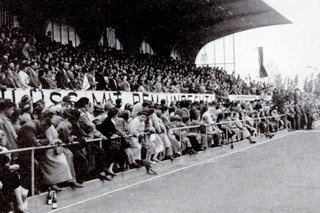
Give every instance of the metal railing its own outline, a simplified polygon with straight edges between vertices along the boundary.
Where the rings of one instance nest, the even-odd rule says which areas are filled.
[[[18,149],[14,149],[0,152],[0,155],[3,154],[17,153],[24,152],[31,152],[31,195],[34,196],[35,192],[35,151],[38,150],[43,150],[53,148],[60,146],[70,146],[78,144],[80,144],[80,142],[75,141],[67,144],[65,143],[60,144],[50,145],[35,147],[31,147]],[[211,124],[204,125],[206,127],[205,130],[206,139],[208,139],[208,134],[207,127],[211,125],[228,125],[237,122],[241,122],[254,121],[254,126],[258,135],[260,135],[259,129],[258,122],[262,120],[265,120],[268,124],[272,118],[280,118],[277,123],[277,128],[279,131],[279,122],[282,117],[283,119],[284,125],[284,129],[287,129],[287,123],[286,125],[287,115],[285,114],[281,114],[283,115],[271,116],[259,117],[255,118],[245,119],[234,121],[227,121]],[[198,132],[199,130],[203,125],[193,125],[195,126],[190,126],[171,128],[168,130],[173,131],[179,131],[180,138],[179,139],[181,142],[181,135],[183,130],[187,130],[194,129]],[[99,142],[100,147],[102,147],[102,138],[98,138],[90,139],[86,138],[86,143]],[[229,140],[228,135],[226,131],[225,136],[227,141]],[[113,137],[109,139],[117,139],[120,137]],[[320,119],[320,111],[317,111],[318,114]],[[268,129],[267,130],[269,133],[269,125],[267,125]],[[233,143],[230,144],[233,146]],[[156,134],[158,133],[153,133]]]

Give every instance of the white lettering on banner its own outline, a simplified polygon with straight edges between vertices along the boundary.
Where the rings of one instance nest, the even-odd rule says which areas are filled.
[[[58,103],[62,101],[63,97],[67,95],[71,97],[71,101],[75,102],[82,97],[87,97],[94,104],[98,103],[104,104],[108,101],[112,100],[114,103],[118,98],[122,98],[122,104],[124,105],[128,103],[133,104],[137,102],[142,102],[146,100],[156,103],[160,104],[161,100],[164,99],[169,103],[183,100],[196,101],[201,101],[201,100],[209,102],[215,100],[215,95],[211,94],[192,94],[170,93],[151,93],[129,92],[100,91],[87,91],[79,90],[75,91],[71,90],[50,90],[46,89],[40,90],[36,90],[8,89],[1,92],[1,97],[11,99],[14,103],[18,104],[22,97],[27,94],[27,95],[31,96],[34,102],[42,99],[47,107]]]

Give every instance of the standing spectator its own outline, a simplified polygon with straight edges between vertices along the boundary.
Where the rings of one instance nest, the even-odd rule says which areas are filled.
[[[7,147],[9,150],[12,149],[16,149],[18,148],[17,139],[17,135],[13,126],[10,119],[11,116],[14,111],[14,104],[8,99],[3,99],[1,100],[0,101],[0,131],[1,129],[4,133],[7,140]],[[17,158],[17,154],[13,154],[12,156],[13,160],[16,160]]]

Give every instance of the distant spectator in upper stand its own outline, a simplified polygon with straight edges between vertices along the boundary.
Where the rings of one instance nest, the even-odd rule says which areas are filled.
[[[64,64],[62,63],[60,63],[58,72],[56,74],[55,78],[57,83],[57,87],[61,89],[67,89],[68,87],[69,78],[67,72],[64,68]]]
[[[106,82],[103,74],[104,72],[103,67],[100,67],[95,74],[95,79],[97,83],[96,86],[96,90],[110,90],[107,87],[107,82]]]
[[[26,64],[22,64],[24,63],[20,64],[19,77],[22,88],[29,88],[30,80],[30,78],[28,74],[27,75],[28,66],[27,68]]]
[[[27,74],[29,75],[30,81],[30,86],[36,88],[40,88],[41,85],[40,82],[38,75],[38,68],[39,68],[37,63],[35,62],[31,62],[30,65],[30,67],[28,67]]]
[[[31,55],[32,49],[29,43],[25,43],[22,49],[22,57],[23,55],[24,59],[29,60],[31,60],[32,55],[31,57]]]
[[[116,80],[117,76],[114,74],[111,78],[110,76],[109,83],[108,87],[109,87],[111,91],[118,91],[119,87],[118,88],[118,84]]]
[[[123,91],[130,92],[131,90],[129,82],[127,80],[127,76],[125,75],[123,75],[122,80],[119,84],[120,89]]]
[[[19,86],[16,83],[13,72],[14,72],[14,65],[15,64],[11,63],[8,65],[3,67],[3,68],[5,71],[5,77],[4,81],[5,85],[9,88],[16,88]]]
[[[68,62],[67,64],[65,61],[64,65],[65,69],[66,69],[67,73],[69,79],[68,86],[70,89],[76,89],[76,83],[77,85],[76,79],[74,73],[74,66],[70,66]]]
[[[17,88],[21,88],[25,89],[20,80],[19,73],[19,64],[17,63],[14,67],[12,74],[13,74],[14,80],[17,87]],[[12,63],[11,63],[11,64],[15,65]]]
[[[92,67],[89,67],[87,75],[87,78],[90,85],[89,90],[95,90],[96,88],[96,83],[95,74],[95,70],[94,66],[90,66]]]

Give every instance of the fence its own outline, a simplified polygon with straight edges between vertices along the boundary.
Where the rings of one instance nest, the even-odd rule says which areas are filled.
[[[0,152],[0,154],[18,153],[21,152],[31,152],[31,195],[33,196],[35,193],[35,151],[38,150],[42,150],[56,147],[59,145],[46,145],[48,146],[35,147],[31,147],[11,150]],[[246,122],[253,121],[254,123],[254,127],[256,131],[258,137],[260,135],[258,122],[262,120],[265,120],[268,124],[272,118],[273,119],[280,118],[278,119],[277,120],[277,129],[279,129],[279,122],[282,121],[284,122],[284,129],[288,129],[286,124],[287,120],[287,116],[288,115],[284,114],[283,115],[271,116],[261,117],[255,118],[245,119],[238,121],[234,121],[220,122],[218,123],[205,125],[207,127],[211,125],[229,125],[236,122]],[[186,131],[188,130],[195,129],[198,133],[199,129],[204,125],[195,125],[193,126],[180,127],[174,128],[170,128],[171,131],[179,131],[180,139],[181,141],[181,137],[182,131]],[[102,146],[102,140],[101,138],[97,138],[95,139],[87,139],[86,142],[90,143],[95,142],[99,142],[101,148]],[[74,143],[66,144],[62,144],[62,146],[65,146],[79,144],[79,142],[72,142]],[[208,136],[207,128],[205,128],[205,137],[207,140]],[[231,138],[228,138],[228,134],[226,132],[225,134],[227,142]],[[320,119],[319,115],[320,115],[318,110],[317,113],[317,119]],[[267,128],[267,132],[269,132],[269,125],[267,125],[268,129]],[[233,141],[231,141],[231,146],[233,146]],[[113,138],[111,139],[115,139],[117,138]],[[283,120],[280,119],[282,118]]]

